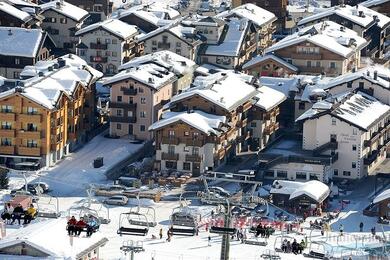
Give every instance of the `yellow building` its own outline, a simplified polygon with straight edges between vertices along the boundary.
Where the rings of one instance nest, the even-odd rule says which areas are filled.
[[[22,81],[4,81],[2,88],[11,88],[0,93],[0,163],[9,167],[24,168],[22,167],[34,168],[53,165],[76,146],[86,140],[89,131],[94,127],[95,101],[95,82],[103,75],[89,66],[83,60],[76,56],[70,54],[53,61],[46,61],[33,66],[27,66],[21,74]]]

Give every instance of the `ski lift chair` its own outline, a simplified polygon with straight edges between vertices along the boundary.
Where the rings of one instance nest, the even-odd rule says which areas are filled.
[[[193,236],[197,233],[198,222],[196,214],[191,213],[190,210],[189,211],[187,207],[181,207],[173,209],[173,212],[170,217],[172,234],[175,235]]]
[[[142,224],[148,223],[147,217],[143,214],[138,213],[134,212],[130,212],[126,213],[121,213],[119,219],[119,227],[116,233],[122,236],[123,235],[145,236],[147,235],[149,230],[149,226],[147,226],[143,228],[139,228],[139,226],[143,226]],[[126,220],[129,224],[125,224]]]
[[[93,216],[95,219],[96,220],[98,229],[102,223],[101,219],[100,219],[97,211],[84,206],[73,206],[69,208],[68,213],[68,218],[70,218],[72,216],[78,216],[78,218],[83,218],[87,219],[89,216]]]
[[[109,216],[109,208],[107,207],[101,202],[95,199],[87,199],[86,201],[82,202],[81,206],[86,208],[94,212],[96,212],[97,216],[96,214],[97,217],[101,223],[102,224],[109,224],[111,220]]]
[[[48,218],[58,218],[62,215],[59,211],[59,201],[57,197],[50,196],[46,195],[45,196],[41,195],[39,195],[39,200],[36,202],[37,206],[37,217]]]
[[[154,227],[157,225],[156,218],[155,208],[148,206],[141,206],[140,204],[136,207],[132,207],[129,212],[141,214],[146,216],[146,222],[142,220],[130,220],[134,223],[130,223],[130,224],[143,226]]]

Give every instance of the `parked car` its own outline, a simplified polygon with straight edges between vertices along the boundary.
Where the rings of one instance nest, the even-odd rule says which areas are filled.
[[[103,201],[105,204],[114,205],[119,205],[123,206],[127,204],[128,202],[128,198],[125,196],[121,195],[117,195],[108,198]]]

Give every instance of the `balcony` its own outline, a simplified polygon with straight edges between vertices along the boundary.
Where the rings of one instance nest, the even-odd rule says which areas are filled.
[[[218,159],[223,159],[224,158],[226,153],[224,149],[222,149],[218,151]]]
[[[324,144],[318,147],[313,150],[313,155],[319,155],[323,152],[327,150],[336,150],[338,147],[338,142],[336,141],[331,141],[329,142]]]
[[[366,158],[364,158],[364,165],[368,165],[368,166],[372,164],[377,158],[379,154],[380,153],[376,150],[375,150]]]
[[[202,140],[196,139],[191,139],[189,138],[185,140],[186,147],[187,146],[192,146],[201,147],[205,144],[204,143]]]
[[[121,87],[121,91],[122,91],[124,95],[128,95],[133,96],[137,95],[138,89],[132,88]]]
[[[162,156],[162,160],[175,161],[177,161],[179,158],[179,154],[173,153],[164,153],[163,151]]]
[[[185,156],[187,162],[200,162],[202,161],[202,157],[199,155],[197,155],[187,154],[186,157]]]
[[[291,53],[290,56],[292,59],[309,60],[318,60],[318,61],[322,60],[322,56],[321,54],[309,53]]]
[[[37,140],[43,138],[43,135],[41,131],[32,131],[20,130],[17,135],[19,138],[26,139],[30,139]]]
[[[133,42],[129,43],[125,43],[123,46],[123,49],[126,50],[128,50],[134,47],[135,47],[135,43]]]
[[[180,139],[175,137],[162,137],[162,141],[160,141],[164,144],[178,145],[180,143]]]
[[[108,57],[94,56],[90,56],[90,62],[105,63],[106,63],[108,59],[106,58]]]
[[[40,114],[18,114],[17,116],[19,121],[31,123],[41,123],[42,119],[42,115]]]
[[[243,119],[237,122],[237,126],[241,128],[247,126],[248,122],[248,118],[244,118],[246,119]]]
[[[170,49],[170,43],[166,42],[159,42],[158,44],[158,48],[161,49]]]
[[[134,109],[138,106],[137,105],[136,103],[132,103],[116,102],[110,102],[109,105],[110,108],[121,108]]]
[[[13,129],[0,129],[0,135],[1,137],[14,138],[15,136],[15,130]]]
[[[38,158],[41,154],[41,148],[39,147],[31,147],[19,146],[18,149],[18,155],[33,156],[37,156]]]
[[[106,50],[107,48],[107,44],[97,43],[90,43],[90,47],[91,49]]]
[[[274,26],[272,26],[267,29],[268,33],[272,34],[276,32],[276,27]]]
[[[15,121],[15,113],[10,113],[0,112],[0,121],[4,121],[11,122]]]
[[[15,147],[13,146],[0,146],[0,154],[9,154],[11,155],[15,153]]]
[[[114,116],[110,116],[109,118],[110,122],[114,122],[127,123],[136,123],[136,117],[124,117]]]

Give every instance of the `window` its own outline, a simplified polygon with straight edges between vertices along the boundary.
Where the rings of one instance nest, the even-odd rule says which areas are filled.
[[[20,72],[16,71],[14,71],[13,76],[16,80],[17,77],[18,79],[20,75]]]
[[[277,173],[277,177],[280,178],[285,178],[286,180],[287,176],[287,171],[278,170]]]
[[[144,93],[144,89],[140,87],[138,91],[140,92],[138,93]]]
[[[257,126],[256,123],[257,122],[251,122],[250,126],[253,128],[255,128]]]
[[[316,67],[321,67],[321,62],[320,61],[316,61]]]
[[[37,114],[38,113],[38,109],[37,108],[29,107],[27,109],[27,114],[32,115]]]
[[[165,164],[166,168],[169,169],[176,169],[177,167],[177,162],[171,161],[166,161]]]
[[[162,39],[163,43],[167,43],[168,39],[168,37],[166,36],[162,36]]]
[[[336,125],[336,118],[332,118],[332,125]]]
[[[175,135],[175,131],[173,130],[169,130],[168,133],[169,138],[170,137],[174,137]]]
[[[330,62],[330,68],[332,69],[336,69],[336,63],[334,62]]]
[[[176,47],[180,47],[179,48],[181,47],[181,43],[180,42],[176,42]]]
[[[309,179],[312,180],[319,180],[319,179],[318,175],[314,173],[310,173],[309,175]]]
[[[102,5],[94,5],[93,7],[93,11],[96,12],[102,12],[103,8]]]
[[[133,111],[128,111],[128,117],[133,117]]]
[[[112,51],[114,52],[112,52],[112,57],[117,57],[117,52]]]
[[[27,131],[37,131],[37,125],[32,123],[27,123]]]
[[[117,96],[117,100],[118,102],[122,102],[122,96]]]
[[[333,175],[336,176],[338,176],[338,169],[334,169]]]
[[[7,105],[2,105],[1,108],[1,112],[4,113],[12,113],[13,109],[13,106]]]
[[[185,131],[184,134],[184,136],[189,136],[189,132],[187,131]]]
[[[145,97],[141,97],[141,104],[146,104],[146,98]]]
[[[37,141],[35,140],[27,140],[27,147],[37,147],[38,145],[37,146]]]
[[[298,109],[301,110],[305,110],[305,102],[299,102]]]
[[[189,147],[186,147],[186,145],[183,149],[184,152],[189,152],[190,151]]]
[[[140,130],[141,132],[145,132],[146,130],[146,129],[145,125],[140,125]]]
[[[311,67],[312,66],[311,61],[307,61],[307,67]]]
[[[191,169],[191,164],[187,162],[183,162],[183,170],[190,171]]]
[[[351,176],[351,172],[349,171],[343,171],[343,176]]]
[[[146,111],[140,111],[140,117],[142,118],[146,118]]]
[[[120,130],[121,130],[121,124],[118,123],[116,126],[117,129]]]
[[[60,18],[60,23],[62,24],[66,24],[67,23],[67,19],[65,18]]]
[[[195,155],[199,155],[199,147],[193,147],[193,149],[192,154]]]
[[[199,134],[198,132],[194,132],[193,135],[194,138],[198,138]]]
[[[355,151],[356,151],[357,148],[356,145],[352,145],[352,150]]]
[[[351,134],[356,135],[357,135],[357,129],[355,128],[353,128],[353,133]]]
[[[352,82],[347,82],[347,88],[352,88]]]
[[[302,180],[306,180],[307,176],[308,175],[304,172],[296,172],[296,179]]]
[[[352,168],[355,169],[356,167],[356,162],[352,162]]]
[[[156,52],[157,50],[157,48],[156,47],[152,47],[152,52]]]
[[[109,57],[111,53],[110,51],[106,51],[106,54],[105,55]]]
[[[116,112],[117,112],[116,115],[120,117],[122,117],[123,116],[122,111],[121,109],[117,109]]]
[[[20,59],[19,58],[15,58],[15,64],[18,65],[20,64]]]
[[[85,56],[86,55],[86,51],[82,49],[83,50],[79,50],[79,55],[81,56]]]
[[[1,145],[4,146],[12,146],[12,142],[11,138],[1,138]]]
[[[112,43],[111,42],[111,41],[108,37],[106,40],[105,38],[105,43],[108,44]]]
[[[175,146],[171,145],[169,145],[168,148],[168,154],[173,155],[171,154],[175,154]]]
[[[12,129],[12,124],[9,122],[5,122],[3,121],[1,125],[1,129],[9,130]]]
[[[155,40],[153,40],[152,43],[152,45],[157,45],[157,41]]]
[[[364,82],[359,82],[359,88],[364,88]]]
[[[181,55],[181,49],[176,49],[176,54]]]
[[[129,97],[129,104],[133,104],[134,102],[134,101],[133,97]]]
[[[274,171],[268,170],[270,171],[265,171],[264,176],[265,177],[272,177],[273,179],[274,175]]]

